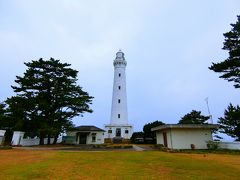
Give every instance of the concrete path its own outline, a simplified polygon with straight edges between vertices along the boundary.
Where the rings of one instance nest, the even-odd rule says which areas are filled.
[[[123,148],[115,149],[116,148],[108,149],[101,149],[95,148],[97,149],[91,148],[82,147],[74,146],[68,146],[52,147],[21,147],[12,147],[15,149],[32,150],[56,150],[73,151],[149,151],[153,150],[152,147],[144,145],[132,145],[132,148],[128,149],[121,149]]]
[[[137,151],[144,151],[146,149],[143,149],[143,148],[136,145],[133,145],[133,148]]]

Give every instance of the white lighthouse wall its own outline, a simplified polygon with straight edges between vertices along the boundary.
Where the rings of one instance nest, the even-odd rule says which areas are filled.
[[[112,139],[112,138],[116,137],[116,129],[119,128],[121,129],[121,137],[125,139],[130,139],[133,133],[133,129],[132,126],[126,126],[128,127],[120,126],[105,126],[106,133],[105,131],[104,135],[105,134],[104,138],[108,138]],[[128,132],[129,133],[125,133],[126,129]],[[110,130],[113,132],[109,133],[109,131]]]
[[[128,120],[127,103],[126,83],[125,66],[126,65],[117,65],[115,66],[114,77],[114,81],[112,98],[112,102],[111,119],[111,124],[128,124]],[[119,76],[120,73],[120,78]],[[119,102],[120,99],[120,104]],[[120,86],[120,90],[119,88]],[[120,118],[119,116],[120,114]]]

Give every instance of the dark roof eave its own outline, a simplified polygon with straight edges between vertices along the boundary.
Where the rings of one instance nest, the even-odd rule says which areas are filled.
[[[76,127],[68,131],[72,131],[85,132],[104,132],[106,131],[95,126],[80,126]]]
[[[154,128],[151,129],[151,131],[158,131],[168,129],[218,129],[219,127],[219,125],[215,124],[165,124],[167,125],[158,126]]]

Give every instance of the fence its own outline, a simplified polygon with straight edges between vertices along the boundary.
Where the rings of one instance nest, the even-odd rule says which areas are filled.
[[[23,139],[20,141],[20,145],[25,146],[30,146],[39,145],[40,141],[40,139],[38,138],[33,139],[29,139],[25,138],[27,139]],[[44,140],[44,144],[47,144],[48,140],[48,138],[45,138]],[[50,144],[53,144],[54,138],[51,138],[50,140]],[[62,138],[58,138],[57,143],[61,143],[62,140],[60,139]]]
[[[240,150],[240,142],[219,142],[219,148],[224,149],[236,150]]]

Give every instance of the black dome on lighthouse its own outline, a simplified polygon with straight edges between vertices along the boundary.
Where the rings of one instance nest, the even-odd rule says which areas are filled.
[[[116,59],[120,59],[125,60],[124,54],[120,49],[116,54]]]

